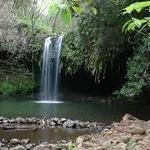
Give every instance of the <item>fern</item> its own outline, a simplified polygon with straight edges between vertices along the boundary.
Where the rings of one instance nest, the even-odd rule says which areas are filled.
[[[128,14],[126,13],[130,14],[134,11],[138,12],[138,13],[142,11],[140,10],[146,9],[144,8],[150,7],[150,1],[146,1],[144,2],[138,2],[134,3],[123,9],[124,13],[123,11],[123,14]]]
[[[132,17],[130,18],[123,26],[122,31],[123,32],[127,33],[125,32],[136,31],[134,30],[138,29],[136,30],[143,29],[146,27],[150,28],[150,17],[144,17],[140,19],[139,19],[135,17],[133,17],[132,16],[133,11],[136,11],[138,13],[142,12],[140,11],[144,9],[145,10],[146,8],[150,8],[150,1],[146,1],[144,2],[138,2],[134,3],[123,9],[123,13],[122,13],[123,15],[128,14]]]

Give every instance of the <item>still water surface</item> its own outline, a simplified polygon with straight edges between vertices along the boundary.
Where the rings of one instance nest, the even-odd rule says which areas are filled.
[[[146,120],[150,120],[150,105],[120,105],[96,104],[75,102],[53,103],[36,103],[35,101],[9,100],[0,100],[0,116],[4,116],[8,118],[21,116],[22,117],[33,117],[31,116],[40,117],[63,117],[73,119],[77,119],[83,121],[98,121],[104,123],[109,124],[113,122],[121,120],[122,116],[127,113],[129,113],[139,118],[145,119]],[[53,129],[48,128],[44,129],[38,130],[34,132],[31,130],[16,130],[8,131],[0,129],[0,139],[4,138],[8,140],[12,138],[16,138],[21,139],[26,138],[30,138],[32,142],[47,141],[68,140],[68,139],[73,140],[74,140],[80,135],[86,134],[88,132],[84,130],[61,129],[57,128]]]
[[[115,121],[119,121],[124,114],[129,113],[136,116],[136,117],[141,118],[146,120],[150,120],[150,105],[135,105],[111,104],[113,105],[107,104],[86,103],[74,102],[54,103],[36,103],[35,101],[9,100],[0,100],[0,116],[4,116],[9,118],[21,116],[22,117],[30,117],[34,116],[37,117],[42,117],[46,116],[47,117],[63,117],[73,119],[77,119],[83,121],[98,121],[104,123],[110,123]]]

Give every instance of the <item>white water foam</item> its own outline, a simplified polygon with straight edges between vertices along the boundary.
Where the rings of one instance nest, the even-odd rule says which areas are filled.
[[[62,101],[52,101],[46,100],[42,101],[43,100],[39,101],[34,101],[35,103],[48,104],[54,104],[65,103]]]

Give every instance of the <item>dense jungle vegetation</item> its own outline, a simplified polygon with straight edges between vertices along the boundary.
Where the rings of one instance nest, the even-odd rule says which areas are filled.
[[[5,95],[32,95],[38,92],[40,80],[40,75],[43,44],[46,37],[64,34],[63,44],[61,56],[61,62],[62,70],[61,72],[62,80],[66,80],[71,83],[75,78],[76,85],[79,86],[85,82],[90,83],[96,87],[97,93],[101,93],[101,89],[106,94],[110,94],[119,97],[128,97],[132,98],[143,95],[149,90],[150,80],[150,14],[149,10],[150,6],[150,1],[135,3],[135,0],[98,0],[72,1],[70,0],[65,3],[60,2],[43,0],[40,4],[36,1],[28,0],[1,0],[0,3],[0,94]],[[84,81],[76,80],[81,76]],[[82,89],[87,87],[83,85]],[[48,9],[44,6],[48,5]]]

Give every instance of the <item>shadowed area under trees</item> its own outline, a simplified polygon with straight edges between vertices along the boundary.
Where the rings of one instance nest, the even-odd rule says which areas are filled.
[[[122,31],[123,24],[128,20],[128,15],[122,15],[122,10],[134,1],[130,2],[126,0],[122,1],[110,1],[96,0],[92,3],[93,7],[90,7],[85,4],[80,5],[75,3],[70,7],[70,11],[72,18],[71,24],[65,25],[61,17],[64,15],[58,15],[57,11],[58,7],[55,3],[49,5],[48,15],[42,12],[47,11],[45,0],[41,3],[40,7],[36,1],[24,0],[26,1],[10,0],[4,1],[2,0],[0,5],[1,9],[0,30],[0,45],[1,81],[1,85],[0,90],[2,94],[12,94],[18,93],[22,94],[27,92],[31,94],[38,92],[39,85],[40,73],[43,46],[44,38],[62,32],[66,35],[64,37],[63,48],[61,56],[61,61],[62,71],[61,82],[67,86],[69,83],[69,88],[78,89],[79,84],[82,83],[80,92],[97,93],[96,95],[116,93],[115,95],[131,97],[137,96],[143,92],[143,90],[148,89],[149,75],[145,75],[144,81],[137,77],[133,80],[130,74],[138,74],[139,69],[134,69],[136,64],[137,58],[146,60],[148,55],[144,51],[142,55],[141,48],[144,43],[143,49],[147,49],[146,42],[147,37],[143,35],[136,35],[136,32],[125,34]],[[139,13],[133,14],[142,18],[143,14],[148,15],[146,10]],[[149,71],[149,66],[144,60],[145,69]],[[17,76],[19,83],[11,76]],[[140,37],[144,38],[144,42],[140,41]],[[149,30],[145,30],[145,34],[147,34]],[[137,43],[141,43],[140,49]],[[21,93],[19,91],[20,86],[22,88]],[[7,87],[8,91],[4,91]],[[123,86],[120,92],[119,90]]]

